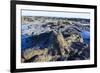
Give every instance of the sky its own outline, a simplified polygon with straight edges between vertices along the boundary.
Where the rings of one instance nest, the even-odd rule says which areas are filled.
[[[66,18],[64,17],[69,18],[81,18],[90,19],[90,13],[76,12],[57,12],[43,11],[38,11],[26,10],[22,10],[22,16],[42,16],[55,17],[62,17]]]

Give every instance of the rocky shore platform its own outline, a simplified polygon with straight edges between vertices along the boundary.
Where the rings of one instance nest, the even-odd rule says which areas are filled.
[[[22,25],[21,29],[22,33],[21,38],[21,61],[22,63],[37,62],[43,62],[58,61],[62,61],[81,60],[85,60],[90,59],[90,24],[89,19],[82,19],[60,18],[42,17],[33,17],[25,16],[27,17],[22,17]]]

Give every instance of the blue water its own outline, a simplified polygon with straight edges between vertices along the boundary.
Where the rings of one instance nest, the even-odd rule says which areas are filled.
[[[33,47],[33,42],[35,42],[31,39],[33,39],[33,36],[22,35],[21,38],[21,45],[22,49],[30,48]]]
[[[90,44],[90,32],[86,31],[82,31],[81,33],[81,37],[82,37],[84,42],[88,44],[89,42]]]
[[[51,39],[50,41],[50,38],[49,38],[51,34],[52,33],[43,33],[39,35],[30,36],[26,35],[22,35],[21,38],[21,42],[22,40],[21,45],[22,49],[33,48],[33,47],[36,48],[37,48],[37,47],[41,49],[46,48],[48,48],[51,42],[49,42],[53,40]]]

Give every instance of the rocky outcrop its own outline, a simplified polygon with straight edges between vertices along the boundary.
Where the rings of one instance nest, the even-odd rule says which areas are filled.
[[[32,21],[30,20],[22,24],[22,33],[21,38],[22,56],[21,61],[22,63],[29,62],[42,62],[57,61],[74,60],[82,60],[89,59],[90,57],[90,48],[89,50],[90,45],[89,44],[90,40],[90,36],[89,29],[90,29],[89,25],[84,25],[83,27],[83,24],[77,22],[76,23],[74,19],[68,20],[60,18],[55,18],[49,17],[51,18],[45,17],[41,17],[41,19],[44,18],[46,19],[40,20],[40,18],[33,18],[32,16]],[[55,20],[52,20],[53,19]],[[72,20],[74,21],[71,21]]]
[[[35,49],[36,48],[25,49],[27,50],[23,51],[22,56],[22,63],[25,62],[41,62],[56,61],[70,60],[83,59],[89,59],[89,48],[88,50],[89,45],[85,44],[84,45],[84,41],[83,43],[81,36],[80,38],[79,35],[73,34],[68,37],[65,39],[62,34],[62,33],[54,31],[53,31],[49,33],[49,36],[52,36],[48,38],[50,39],[48,40],[44,40],[44,42],[46,41],[50,41],[46,43],[48,43],[48,48],[41,48]]]
[[[29,48],[30,49],[26,49],[26,50],[22,52],[22,58],[23,56],[22,61],[23,62],[36,61],[37,58],[43,59],[41,58],[43,57],[40,58],[40,56],[44,55],[43,56],[48,54],[48,49],[47,48],[40,50],[42,49],[35,49],[37,50],[33,49]]]
[[[60,55],[64,55],[65,53],[66,52],[68,53],[69,49],[68,50],[66,42],[61,32],[59,32],[53,31],[54,35],[55,33],[54,38],[55,36],[54,43],[57,45],[54,47],[58,49],[56,50],[58,50]],[[66,49],[66,51],[64,50]]]

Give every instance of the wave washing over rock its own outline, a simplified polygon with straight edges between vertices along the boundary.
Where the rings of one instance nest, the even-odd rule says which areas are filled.
[[[22,33],[21,38],[21,50],[22,58],[21,62],[23,63],[32,62],[41,62],[58,61],[62,61],[79,60],[85,60],[90,58],[90,26],[89,19],[77,19],[65,18],[60,18],[42,17],[36,17],[38,16],[31,17],[27,16],[25,17],[23,16],[21,29]]]

